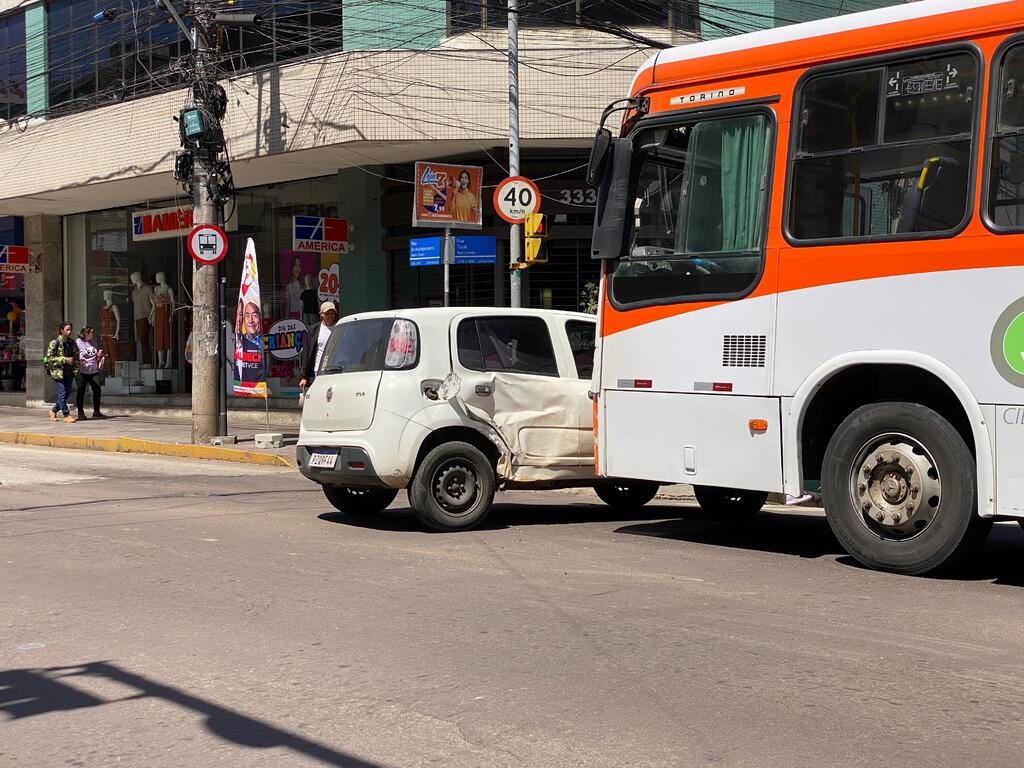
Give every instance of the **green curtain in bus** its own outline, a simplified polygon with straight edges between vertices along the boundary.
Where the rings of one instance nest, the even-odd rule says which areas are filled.
[[[686,253],[744,252],[758,249],[761,235],[762,197],[761,185],[766,151],[766,118],[761,115],[749,116],[702,122],[694,127],[689,141],[686,203],[679,208],[684,249]]]

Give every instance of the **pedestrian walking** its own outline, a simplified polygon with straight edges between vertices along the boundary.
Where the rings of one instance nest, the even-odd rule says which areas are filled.
[[[65,321],[60,325],[57,338],[52,340],[48,343],[43,362],[51,378],[53,378],[57,386],[57,401],[50,413],[51,421],[57,421],[58,412],[63,413],[65,423],[75,423],[75,418],[70,415],[68,404],[68,397],[77,368],[78,363],[77,354],[77,347],[71,339],[72,329],[72,323]]]
[[[302,378],[299,383],[300,388],[304,390],[312,383],[320,364],[322,356],[333,327],[337,323],[339,316],[338,311],[333,302],[326,301],[321,304],[319,313],[321,321],[310,328],[308,338],[309,347]]]
[[[76,343],[79,361],[78,371],[75,379],[77,389],[76,396],[77,416],[79,420],[87,420],[84,411],[85,390],[86,384],[92,389],[93,419],[102,419],[107,417],[100,411],[101,393],[101,388],[97,379],[106,352],[97,349],[94,345],[95,332],[93,327],[85,326],[81,330]]]

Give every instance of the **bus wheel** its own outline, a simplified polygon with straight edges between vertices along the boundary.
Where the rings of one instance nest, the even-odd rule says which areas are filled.
[[[824,505],[829,526],[847,552],[866,567],[912,575],[925,574],[956,561],[981,540],[991,522],[976,514],[976,463],[966,443],[948,421],[933,410],[919,404],[890,402],[864,405],[848,416],[837,428],[826,449],[822,472]]]
[[[328,501],[340,512],[352,515],[369,515],[381,512],[393,502],[399,491],[392,489],[364,489],[323,485],[323,491]]]
[[[460,441],[455,441],[439,445],[430,451],[419,465],[409,487],[410,504],[421,522],[436,531],[453,531],[470,529],[481,522],[491,507],[496,487],[496,471],[488,458],[476,446]]]
[[[763,507],[767,499],[767,492],[707,486],[693,486],[694,494],[699,505],[702,510],[711,514],[736,517],[745,517],[757,514]]]
[[[660,486],[656,483],[641,481],[605,481],[595,484],[594,490],[598,497],[614,510],[621,511],[636,510],[645,505],[655,497]]]

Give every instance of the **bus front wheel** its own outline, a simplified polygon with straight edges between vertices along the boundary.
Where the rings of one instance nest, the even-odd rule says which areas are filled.
[[[862,406],[849,415],[834,432],[825,452],[822,473],[823,502],[829,526],[847,552],[863,565],[880,570],[913,575],[926,574],[960,559],[975,544],[982,540],[991,521],[977,516],[975,460],[963,438],[943,416],[920,404],[886,401]]]

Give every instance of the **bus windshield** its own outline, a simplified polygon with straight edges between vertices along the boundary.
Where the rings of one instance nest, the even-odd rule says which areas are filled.
[[[731,296],[749,290],[760,272],[763,242],[770,121],[761,113],[702,120],[670,127],[656,127],[640,133],[636,140],[640,164],[635,193],[633,234],[628,252],[618,260],[612,274],[612,298],[617,304],[632,304]]]

